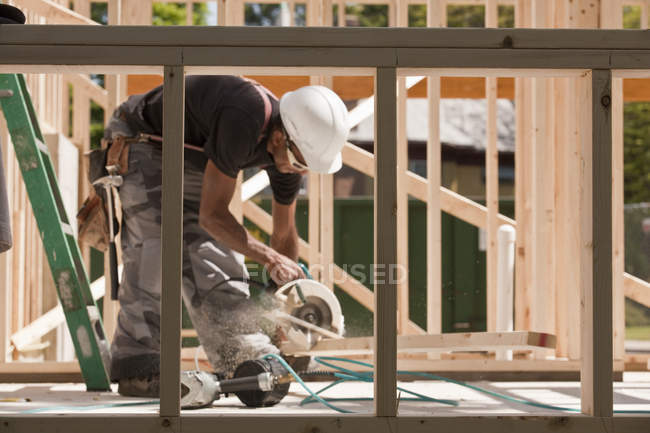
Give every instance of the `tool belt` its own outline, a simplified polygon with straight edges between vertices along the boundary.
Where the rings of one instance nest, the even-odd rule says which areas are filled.
[[[96,249],[103,252],[108,248],[110,235],[109,230],[106,190],[93,186],[77,215],[79,241]],[[101,148],[93,150],[86,155],[89,159],[89,180],[91,184],[101,177],[111,174],[122,175],[126,174],[128,170],[128,164],[129,146],[139,138],[125,137],[119,136],[111,141],[105,139],[101,139]],[[119,230],[118,219],[114,217],[115,235]],[[114,196],[115,207],[119,209],[119,199]]]

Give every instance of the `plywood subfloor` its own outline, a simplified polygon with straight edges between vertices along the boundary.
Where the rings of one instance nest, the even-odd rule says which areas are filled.
[[[36,413],[53,414],[72,413],[95,414],[118,413],[124,414],[141,413],[156,414],[159,406],[153,400],[121,397],[116,392],[86,392],[84,384],[0,384],[0,414],[25,414]],[[413,382],[400,382],[398,386],[434,398],[456,400],[459,406],[449,406],[438,403],[405,401],[406,393],[402,392],[399,407],[399,415],[443,416],[482,415],[520,415],[524,414],[555,415],[566,413],[522,404],[499,398],[451,383],[435,381],[417,381]],[[576,382],[488,382],[484,381],[469,384],[519,399],[526,399],[545,404],[578,409],[580,401],[580,384]],[[300,402],[308,395],[298,384],[292,384],[290,393],[279,405],[269,408],[253,409],[247,408],[234,396],[215,401],[213,407],[191,412],[195,414],[235,414],[248,416],[254,414],[331,414],[335,412],[318,403],[301,406]],[[624,381],[614,383],[615,410],[641,410],[650,411],[650,373],[625,373]],[[343,398],[372,396],[372,383],[346,382],[328,391],[323,396]],[[342,408],[357,413],[372,413],[372,401],[341,401],[333,403]],[[326,381],[307,384],[315,391],[327,386]]]

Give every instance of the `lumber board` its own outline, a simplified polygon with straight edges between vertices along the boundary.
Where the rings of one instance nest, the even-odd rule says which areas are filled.
[[[528,331],[516,331],[512,332],[456,333],[415,335],[401,335],[397,337],[397,352],[423,353],[432,352],[471,351],[488,351],[498,349],[529,350],[535,348],[554,348],[556,343],[556,337],[551,334]],[[281,345],[282,353],[298,355],[325,356],[360,355],[374,353],[374,337],[356,337],[337,340],[331,339],[323,339],[308,351],[288,343]]]
[[[77,89],[81,90],[83,92],[91,99],[103,108],[106,109],[109,103],[109,96],[107,90],[90,80],[88,76],[81,74],[72,74],[65,77],[67,82],[73,85]]]
[[[20,6],[32,11],[47,18],[47,22],[51,24],[84,25],[98,25],[100,24],[80,14],[50,0],[20,0]]]
[[[375,138],[376,142],[374,196],[374,261],[376,268],[375,272],[374,311],[374,334],[373,341],[378,350],[374,351],[375,377],[374,385],[375,411],[377,416],[397,416],[396,391],[396,352],[397,330],[397,289],[395,280],[389,277],[391,266],[398,263],[397,228],[397,192],[398,168],[395,163],[397,156],[397,111],[396,107],[397,91],[396,68],[378,68],[375,93]]]
[[[161,234],[162,254],[161,326],[161,353],[160,416],[178,416],[180,412],[180,393],[181,301],[183,242],[182,226],[183,222],[183,169],[184,111],[176,108],[184,106],[185,96],[184,73],[182,66],[165,66],[165,73],[163,124],[163,135],[164,139],[162,169],[162,221]]]
[[[612,416],[612,360],[613,356],[612,319],[612,192],[611,177],[612,171],[611,74],[610,70],[594,70],[587,81],[589,85],[582,84],[583,90],[579,99],[583,107],[591,106],[593,110],[585,110],[582,126],[586,132],[582,138],[583,148],[583,168],[581,210],[582,251],[581,258],[582,292],[581,312],[582,346],[581,390],[582,412],[587,415],[598,416]]]
[[[641,30],[523,29],[411,28],[371,28],[367,27],[325,28],[292,27],[272,28],[265,27],[157,26],[125,26],[24,25],[5,28],[0,32],[4,44],[66,46],[120,46],[127,47],[137,41],[138,46],[163,47],[286,47],[343,48],[347,47],[359,49],[382,48],[411,48],[474,49],[508,53],[515,48],[518,53],[540,50],[551,52],[559,50],[571,50],[573,55],[584,55],[590,50],[598,52],[611,51],[642,51],[650,49],[650,42]],[[504,40],[507,36],[511,38],[513,48],[504,50]],[[215,64],[224,63],[222,59],[213,59]],[[551,63],[544,68],[555,68]],[[519,62],[512,58],[513,66]],[[410,67],[407,63],[400,67]],[[516,67],[526,67],[520,63]],[[316,51],[315,56],[323,54]],[[292,65],[285,62],[283,66]],[[577,66],[584,69],[588,66]]]
[[[625,296],[645,306],[650,307],[650,283],[643,280],[628,273],[624,273],[624,290]]]
[[[17,433],[29,433],[43,431],[71,431],[75,425],[77,429],[97,433],[113,433],[117,431],[140,431],[144,432],[179,431],[186,433],[213,431],[216,423],[220,430],[235,433],[258,431],[261,426],[269,433],[299,432],[352,433],[367,431],[378,433],[406,432],[413,433],[428,433],[433,431],[479,433],[500,433],[504,431],[542,433],[551,433],[559,431],[601,433],[621,432],[630,433],[647,433],[647,416],[637,415],[608,418],[572,416],[565,413],[551,416],[529,415],[489,415],[479,416],[474,412],[465,416],[405,416],[387,419],[370,414],[356,414],[352,416],[307,413],[287,416],[252,414],[248,411],[247,416],[241,414],[227,415],[188,414],[180,418],[162,418],[156,413],[128,414],[64,414],[46,414],[15,416],[6,416],[1,420],[7,423],[10,431]]]

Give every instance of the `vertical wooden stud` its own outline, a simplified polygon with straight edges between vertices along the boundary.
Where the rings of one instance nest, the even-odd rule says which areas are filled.
[[[613,355],[615,360],[622,360],[625,355],[625,306],[624,283],[625,262],[624,207],[624,165],[623,106],[623,78],[613,78],[612,83],[611,107],[612,119],[612,171],[612,194],[613,254],[613,266],[612,270],[613,284]],[[622,5],[620,0],[610,0],[601,4],[601,28],[610,29],[623,29],[623,22]],[[641,5],[641,29],[648,29],[648,1],[644,1]]]
[[[227,18],[227,1],[229,0],[218,0],[217,3],[217,25],[219,26],[223,26],[227,25],[226,16]]]
[[[499,206],[499,183],[498,175],[499,167],[497,141],[497,77],[487,77],[485,81],[486,85],[486,96],[487,114],[486,137],[487,142],[485,156],[486,178],[487,233],[487,331],[496,331],[497,293],[497,238]],[[492,28],[498,27],[498,9],[496,0],[486,0],[486,18],[485,27]]]
[[[397,281],[399,319],[398,320],[398,332],[406,335],[410,319],[409,308],[409,290],[408,269],[409,265],[408,236],[409,214],[408,210],[409,200],[407,182],[408,161],[407,110],[407,90],[405,77],[398,77],[397,82],[397,210],[397,258],[396,265],[399,270]],[[403,1],[397,1],[390,3],[396,15],[396,23],[398,27],[408,27],[408,3]]]
[[[105,86],[108,93],[108,103],[104,111],[104,119],[106,125],[109,121],[113,112],[126,97],[126,75],[107,74],[105,77]],[[119,303],[108,296],[104,296],[103,309],[103,319],[104,329],[108,340],[111,342],[117,326],[117,318],[119,311]],[[108,4],[108,19],[109,25],[120,25],[122,22],[122,0],[111,0]],[[110,258],[108,254],[104,254],[104,258],[105,294],[110,293],[110,288],[112,284],[110,268]],[[121,232],[115,240],[117,245],[121,245]],[[120,262],[121,254],[118,254],[118,264]],[[119,247],[117,251],[122,251]]]
[[[437,75],[432,75],[427,78],[427,96],[429,110],[427,152],[427,296],[427,333],[442,333],[442,247],[440,189],[441,177],[440,110],[440,86],[441,78]],[[445,0],[427,0],[427,27],[444,27],[446,22]]]
[[[184,117],[184,110],[178,107],[184,107],[185,90],[184,81],[184,68],[180,66],[165,66],[163,97],[164,102],[163,113],[163,138],[164,136],[162,171],[162,228],[161,233],[162,255],[161,336],[161,350],[160,417],[178,417],[180,412],[180,384],[181,300],[183,235],[182,231],[183,215]]]
[[[378,68],[375,83],[375,171],[374,196],[375,264],[376,268],[374,297],[375,301],[374,318],[375,350],[374,356],[375,366],[374,374],[375,412],[378,417],[391,417],[397,415],[396,394],[397,302],[396,284],[390,279],[390,269],[397,261],[397,181],[398,174],[395,162],[397,157],[396,98],[397,81],[395,68]]]
[[[193,9],[194,3],[190,1],[188,3],[187,1],[185,5],[186,9],[186,25],[188,26],[192,26],[193,24]]]
[[[613,405],[612,372],[613,365],[612,308],[612,177],[611,70],[593,70],[590,85],[584,84],[579,106],[584,107],[583,130],[592,132],[583,134],[582,146],[583,150],[582,195],[581,203],[582,211],[582,246],[581,263],[582,285],[582,327],[581,401],[583,414],[601,417],[612,417]]]
[[[530,219],[530,177],[532,173],[531,158],[532,129],[531,78],[525,78],[517,77],[515,81],[515,103],[516,115],[515,152],[515,216],[517,223],[515,267],[515,329],[520,330],[530,329],[530,310],[531,306],[530,287],[530,264],[531,260],[530,245],[530,232],[531,228]],[[524,28],[530,27],[531,15],[530,0],[517,0],[515,12],[515,27]]]

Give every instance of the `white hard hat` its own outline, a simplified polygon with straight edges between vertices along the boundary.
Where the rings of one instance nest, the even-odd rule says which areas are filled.
[[[321,173],[333,173],[339,170],[342,165],[341,149],[347,140],[349,131],[348,112],[343,102],[336,93],[324,86],[305,86],[294,91],[285,93],[280,100],[280,113],[283,124],[290,138],[296,145],[302,154],[309,169]]]

